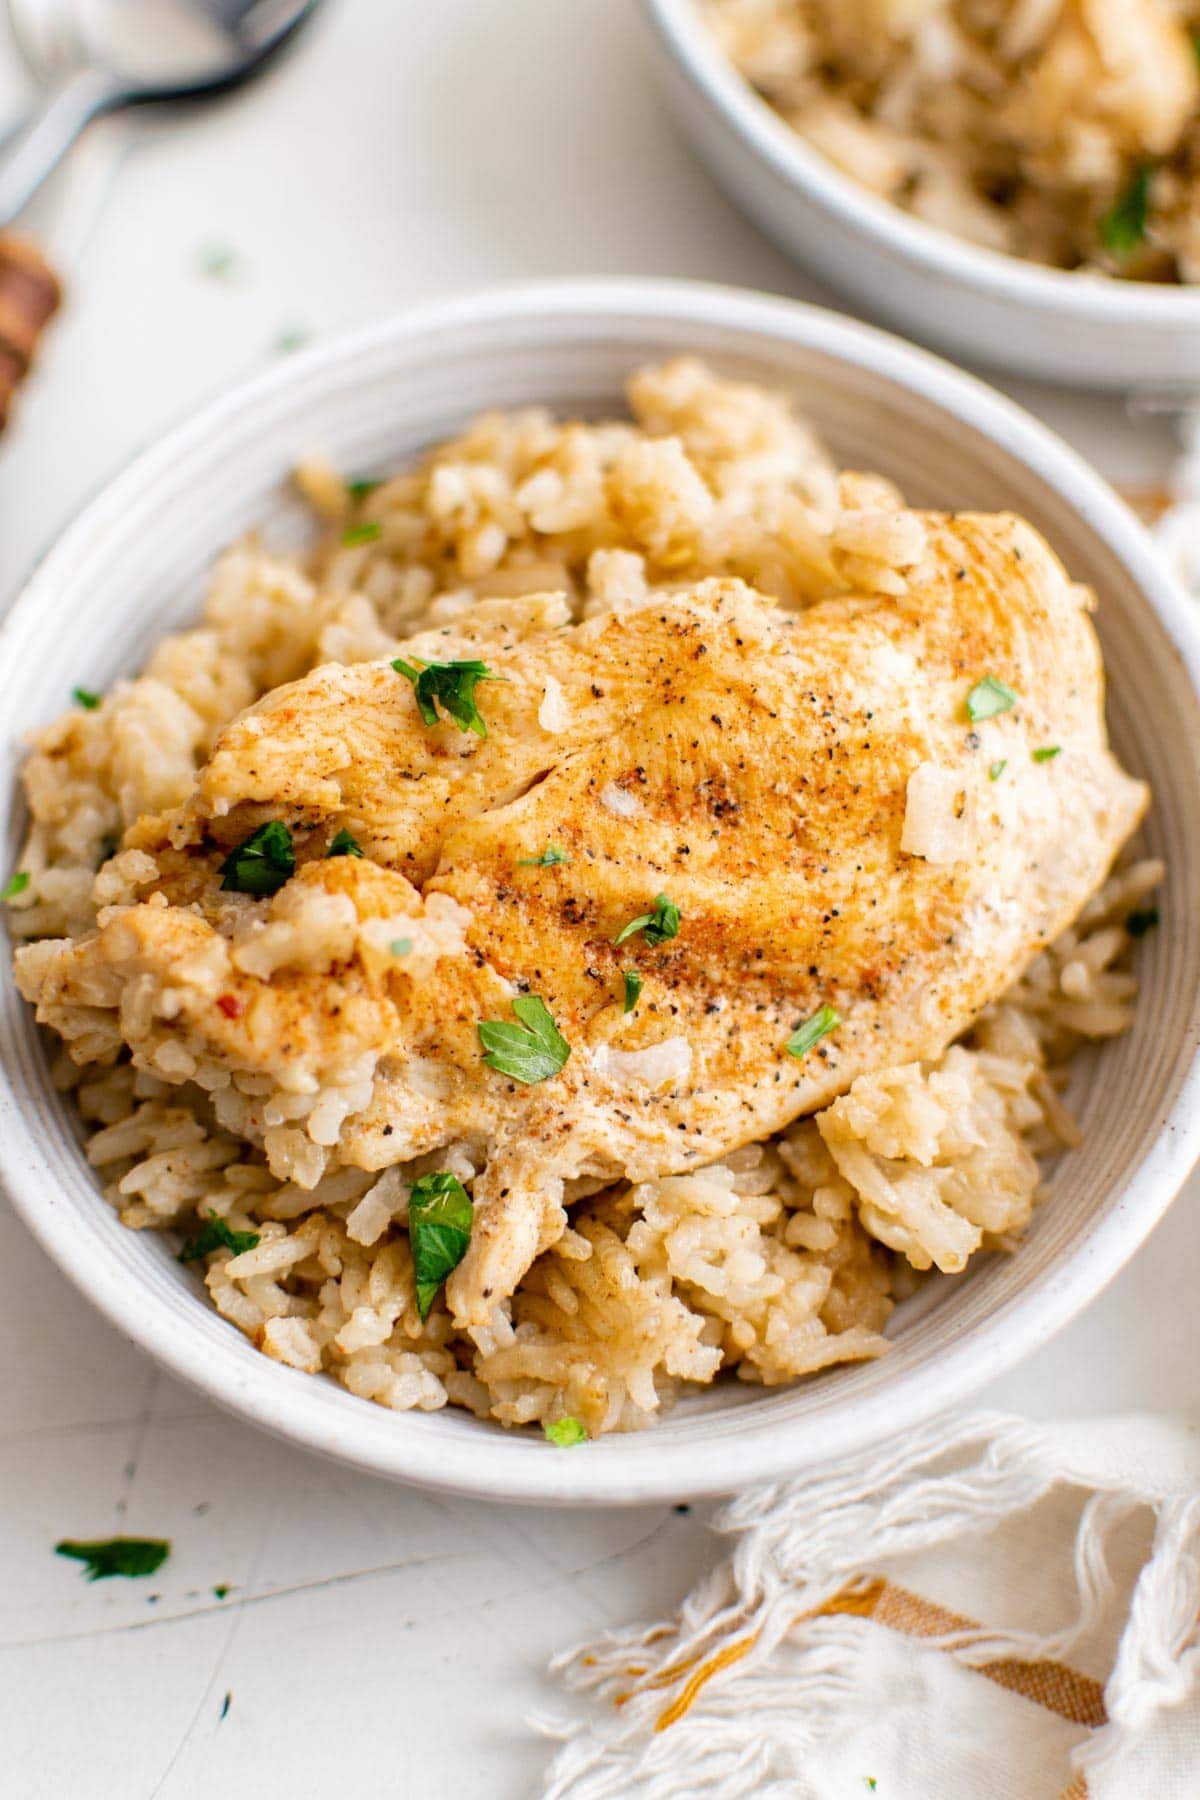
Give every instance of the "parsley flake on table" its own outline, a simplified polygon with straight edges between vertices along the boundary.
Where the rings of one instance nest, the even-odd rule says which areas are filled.
[[[973,724],[1009,711],[1017,704],[1018,696],[1009,686],[997,677],[989,674],[985,676],[971,688],[967,696],[966,705],[967,714]]]
[[[239,271],[239,260],[234,250],[227,245],[213,243],[203,246],[199,254],[199,267],[202,274],[211,279],[227,281],[234,279]]]
[[[625,970],[623,974],[624,992],[624,1002],[623,1011],[627,1014],[634,1009],[643,989],[643,979],[637,970]]]
[[[1141,938],[1160,923],[1160,913],[1158,907],[1152,906],[1144,909],[1136,909],[1130,912],[1125,921],[1126,928],[1134,938]]]
[[[832,1006],[825,1003],[809,1019],[800,1026],[789,1040],[785,1047],[788,1054],[798,1059],[802,1058],[824,1038],[838,1028],[842,1022],[840,1016]]]
[[[990,765],[988,770],[989,780],[993,781],[997,781],[1007,767],[1007,759],[1001,759],[994,762]]]
[[[29,872],[24,870],[18,870],[11,875],[8,881],[0,892],[0,902],[6,902],[16,898],[29,887],[31,878]]]
[[[96,692],[77,685],[71,689],[71,697],[76,704],[85,710],[91,711],[99,708],[102,703],[102,695]]]
[[[559,1448],[573,1447],[587,1441],[587,1432],[580,1419],[568,1415],[553,1421],[543,1421],[544,1435],[548,1441]]]
[[[614,946],[618,946],[638,932],[644,933],[647,944],[655,946],[678,935],[681,917],[679,909],[663,892],[654,899],[653,911],[639,916],[625,925],[613,940]]]
[[[518,859],[518,866],[546,867],[569,863],[571,859],[562,848],[549,842],[541,856]]]
[[[177,1260],[185,1264],[202,1259],[221,1247],[228,1248],[236,1256],[256,1248],[260,1241],[260,1233],[252,1231],[237,1231],[230,1228],[224,1219],[211,1210],[205,1214],[205,1222],[198,1233],[186,1243],[178,1254]]]
[[[1143,164],[1099,221],[1099,235],[1104,246],[1117,260],[1128,258],[1146,238],[1149,215],[1150,183],[1153,171],[1151,165]]]
[[[460,1180],[446,1172],[437,1172],[420,1176],[409,1195],[408,1230],[413,1263],[418,1311],[423,1321],[427,1317],[441,1285],[463,1259],[469,1243],[473,1220],[473,1204]]]
[[[362,858],[364,854],[361,847],[351,833],[344,826],[336,834],[330,844],[326,854],[327,858],[346,856],[358,858]]]
[[[350,525],[343,530],[340,541],[343,547],[355,547],[376,541],[382,536],[383,525],[378,521],[363,521]]]
[[[87,1580],[92,1581],[117,1576],[136,1578],[151,1575],[164,1563],[170,1552],[170,1541],[161,1540],[115,1537],[108,1540],[96,1541],[61,1540],[55,1546],[55,1554],[83,1562],[86,1566]]]
[[[1045,763],[1057,757],[1061,752],[1061,746],[1057,745],[1035,748],[1032,753],[1032,758],[1035,763]]]
[[[231,852],[220,865],[222,889],[246,893],[259,897],[268,897],[278,891],[294,874],[295,862],[290,831],[281,821],[272,820],[260,827]]]
[[[487,737],[487,728],[475,702],[475,690],[478,682],[499,680],[482,661],[472,660],[431,662],[418,667],[398,657],[390,666],[413,683],[416,702],[423,722],[432,728],[440,722],[438,707],[464,731],[470,731],[482,739]]]
[[[537,1084],[559,1073],[569,1059],[570,1047],[560,1033],[544,1001],[537,995],[523,995],[513,999],[512,1008],[519,1024],[503,1021],[480,1021],[476,1027],[485,1052],[483,1060],[494,1071],[529,1085]]]
[[[294,326],[282,329],[275,338],[274,348],[277,354],[285,355],[293,353],[308,343],[311,334],[302,327]]]

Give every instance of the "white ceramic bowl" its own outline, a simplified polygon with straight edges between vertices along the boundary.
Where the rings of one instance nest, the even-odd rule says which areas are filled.
[[[1098,619],[1112,673],[1111,724],[1120,753],[1157,791],[1148,841],[1170,859],[1162,926],[1138,952],[1143,988],[1134,1031],[1096,1056],[1078,1095],[1087,1134],[1015,1257],[979,1260],[964,1277],[936,1282],[893,1320],[890,1356],[771,1392],[730,1382],[682,1404],[655,1429],[566,1452],[453,1411],[396,1415],[264,1358],[216,1314],[162,1237],[125,1230],[97,1192],[68,1109],[48,1080],[46,1051],[5,967],[0,995],[0,1176],[18,1209],[59,1266],[123,1332],[218,1403],[299,1443],[386,1476],[488,1496],[541,1501],[631,1502],[723,1491],[788,1472],[896,1433],[966,1395],[1046,1338],[1105,1285],[1164,1211],[1200,1147],[1200,917],[1190,899],[1200,888],[1200,648],[1188,612],[1131,514],[1070,451],[1017,408],[922,352],[822,311],[726,290],[671,284],[596,282],[546,285],[437,305],[293,358],[219,402],[149,451],[90,505],[43,562],[0,632],[0,844],[10,868],[21,837],[15,790],[18,734],[59,712],[74,682],[98,687],[138,667],[157,638],[195,615],[206,569],[220,547],[251,526],[300,527],[284,483],[297,457],[321,445],[349,470],[384,467],[445,436],[477,409],[543,401],[569,412],[619,408],[624,376],[643,361],[685,351],[794,393],[847,463],[896,476],[915,503],[1021,510],[1102,598]]]
[[[1175,395],[1200,392],[1200,290],[1070,274],[973,245],[909,215],[860,186],[807,144],[759,96],[722,53],[693,0],[641,0],[647,38],[665,96],[690,142],[720,183],[782,247],[863,309],[919,339],[974,361],[1032,376],[1125,392],[1138,387]]]

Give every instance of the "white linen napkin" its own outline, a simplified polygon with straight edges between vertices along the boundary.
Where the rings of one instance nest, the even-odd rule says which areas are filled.
[[[757,1489],[731,1503],[714,1523],[733,1542],[730,1556],[686,1599],[675,1618],[609,1635],[566,1653],[555,1665],[570,1688],[599,1698],[590,1715],[542,1725],[563,1742],[545,1782],[545,1800],[665,1800],[712,1795],[723,1800],[825,1800],[869,1794],[898,1800],[1197,1800],[1200,1776],[1200,1434],[1179,1422],[1139,1415],[1035,1426],[1012,1417],[974,1412],[945,1420],[803,1480]]]

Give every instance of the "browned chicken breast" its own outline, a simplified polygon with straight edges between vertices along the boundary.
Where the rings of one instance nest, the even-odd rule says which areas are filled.
[[[713,581],[573,626],[555,598],[483,604],[457,628],[411,638],[399,660],[324,668],[271,694],[225,729],[186,806],[133,827],[122,858],[132,903],[110,909],[87,939],[34,944],[19,954],[24,989],[87,1058],[128,1045],[137,1061],[169,1081],[196,1081],[290,1179],[309,1185],[338,1162],[373,1170],[464,1144],[478,1166],[472,1243],[447,1291],[458,1324],[480,1325],[562,1227],[570,1198],[622,1173],[638,1181],[699,1166],[828,1102],[864,1071],[937,1056],[1078,912],[1143,814],[1147,790],[1121,772],[1106,746],[1101,660],[1081,591],[1030,527],[1008,517],[924,515],[929,548],[903,596],[840,597],[788,615],[739,582]],[[229,888],[230,854],[271,820],[289,833],[297,871],[266,898]],[[413,677],[427,663],[481,662],[474,695],[486,737],[420,705]],[[485,1062],[480,1021],[520,1028],[527,997],[539,996],[559,1033],[532,1046],[519,1080],[504,1054]],[[841,1021],[795,1055],[788,1041],[826,1007]]]

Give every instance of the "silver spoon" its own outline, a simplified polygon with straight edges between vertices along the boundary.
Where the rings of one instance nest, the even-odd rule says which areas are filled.
[[[47,82],[43,98],[0,148],[0,229],[12,223],[92,119],[132,106],[201,99],[222,93],[249,79],[283,48],[314,11],[320,0],[8,0],[10,20],[26,60]]]

